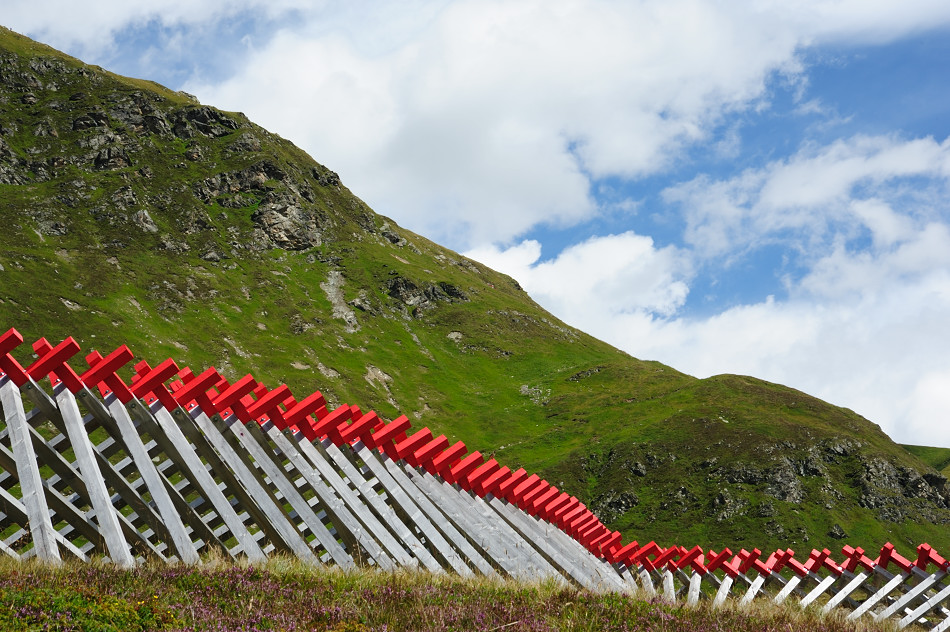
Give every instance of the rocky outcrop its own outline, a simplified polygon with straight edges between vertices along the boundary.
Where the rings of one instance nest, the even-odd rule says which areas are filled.
[[[467,295],[454,285],[445,282],[441,282],[420,287],[410,279],[396,275],[385,284],[388,295],[402,303],[407,307],[414,310],[430,308],[435,304],[441,302],[459,302],[468,300]]]
[[[286,194],[269,193],[252,216],[256,229],[262,233],[273,247],[288,250],[302,250],[322,245],[322,230],[327,222],[326,217],[312,211],[301,208],[293,197]]]
[[[613,490],[599,496],[590,506],[591,510],[600,517],[602,521],[609,522],[617,518],[625,513],[639,504],[639,499],[636,494],[631,491],[613,491]]]

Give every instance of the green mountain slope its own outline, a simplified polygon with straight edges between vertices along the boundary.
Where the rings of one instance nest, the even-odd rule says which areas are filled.
[[[908,445],[901,446],[913,454],[945,476],[950,476],[950,448],[944,448]]]
[[[658,363],[638,360],[558,321],[533,302],[514,280],[422,238],[377,215],[340,183],[338,176],[289,142],[255,125],[241,114],[220,111],[151,83],[114,76],[3,29],[0,45],[0,331],[15,325],[28,339],[75,337],[84,349],[108,351],[123,343],[152,363],[170,356],[197,369],[213,365],[232,378],[251,372],[268,384],[286,383],[299,395],[319,388],[331,403],[355,403],[389,418],[402,414],[513,466],[524,466],[585,501],[629,539],[703,546],[833,548],[842,538],[870,549],[888,540],[905,547],[922,541],[950,549],[950,490],[931,462],[898,446],[870,421],[797,391],[752,378],[728,375],[699,380]]]

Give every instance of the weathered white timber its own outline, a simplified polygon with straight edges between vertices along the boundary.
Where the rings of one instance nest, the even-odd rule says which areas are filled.
[[[789,579],[789,580],[779,593],[773,599],[774,603],[781,604],[786,600],[802,581],[803,577],[796,575]]]
[[[152,461],[125,407],[113,392],[106,397],[105,403],[118,428],[125,446],[134,461],[135,465],[165,524],[179,559],[188,564],[197,564],[200,560],[197,550],[186,530],[180,514],[176,508],[161,476]]]
[[[118,426],[102,402],[87,389],[83,388],[78,393],[79,399],[90,412],[91,418],[108,432],[109,438],[93,446],[98,466],[106,481],[115,491],[118,498],[112,497],[113,505],[120,499],[135,512],[127,518],[122,518],[124,529],[127,537],[145,540],[144,545],[150,553],[164,560],[166,556],[164,542],[171,542],[171,537],[164,522],[153,506],[145,501],[126,478],[122,474],[122,463],[114,465],[108,460],[115,451],[123,447]],[[152,533],[141,533],[130,524],[125,523],[139,521],[147,525]],[[66,432],[58,417],[54,416],[50,419],[55,423],[59,422],[60,432]],[[163,542],[151,543],[149,537],[159,537]],[[34,399],[41,406],[46,405],[39,399]],[[84,419],[88,433],[90,422]],[[134,463],[130,456],[127,462]]]
[[[376,453],[394,479],[413,499],[437,528],[465,559],[469,561],[481,574],[488,576],[500,575],[488,560],[485,551],[470,541],[462,531],[458,529],[440,505],[435,505],[424,492],[401,466],[390,459],[387,455]]]
[[[215,477],[221,481],[218,486],[226,498],[234,496],[233,504],[239,507],[247,517],[241,519],[249,521],[260,530],[251,534],[259,543],[264,542],[262,550],[273,548],[292,553],[291,547],[285,543],[278,526],[283,524],[281,511],[273,510],[268,513],[264,507],[270,498],[265,492],[259,500],[242,484],[216,448],[217,445],[225,452],[232,449],[216,425],[205,415],[201,421],[203,430],[198,428],[198,421],[180,407],[176,407],[171,413],[174,423],[183,433],[200,457],[204,460]],[[289,522],[286,527],[300,542],[300,546],[309,549]],[[158,401],[149,408],[153,414],[160,410],[165,410]],[[241,461],[235,457],[236,462],[243,465]],[[253,478],[248,469],[246,475]]]
[[[656,596],[656,591],[651,574],[644,568],[640,568],[638,575],[640,580],[640,584],[644,593],[651,598]]]
[[[172,500],[181,515],[186,528],[191,530],[191,539],[202,541],[195,546],[199,550],[205,547],[216,546],[227,552],[228,548],[219,536],[227,537],[227,530],[220,532],[220,527],[226,524],[209,499],[208,494],[203,492],[183,457],[178,452],[178,448],[153,416],[138,400],[132,399],[125,404],[125,408],[135,424],[139,434],[149,436],[152,440],[146,445],[146,449],[164,479]],[[178,482],[170,484],[174,478]],[[194,451],[188,446],[189,453]]]
[[[113,505],[103,477],[98,466],[92,446],[85,429],[75,396],[60,382],[54,389],[54,397],[76,459],[77,464],[95,513],[95,518],[107,546],[110,559],[120,566],[131,567],[135,562],[123,533],[118,514]],[[27,388],[35,386],[28,383]]]
[[[271,526],[278,537],[275,541],[302,560],[319,565],[319,560],[286,514],[284,509],[264,486],[261,480],[253,471],[253,465],[246,462],[228,441],[221,431],[204,412],[197,408],[190,416],[181,409],[177,409],[173,415],[183,427],[191,418],[218,453],[229,470],[233,472],[239,484],[248,490],[253,497],[255,503],[261,507],[266,517],[262,523]],[[216,420],[230,433],[227,422],[221,420],[219,416],[215,415]]]
[[[627,588],[617,574],[613,572],[601,574],[584,563],[586,556],[565,549],[563,540],[558,535],[566,535],[555,526],[538,520],[499,498],[492,497],[487,501],[502,517],[554,567],[581,587],[596,591],[610,590],[626,592]],[[609,568],[599,561],[596,565],[600,569]],[[582,550],[585,554],[590,555],[588,551]]]
[[[275,461],[273,457],[252,434],[256,425],[253,423],[246,426],[235,422],[228,427],[234,436],[254,460],[254,465],[266,476],[305,525],[315,537],[319,544],[336,564],[345,568],[352,568],[355,564],[350,555],[329,531],[291,481],[287,478],[283,469]]]
[[[630,594],[636,594],[640,589],[640,588],[633,574],[627,566],[618,563],[613,567],[625,584],[626,590],[623,592],[630,592]]]
[[[756,597],[763,586],[767,578],[765,575],[759,575],[752,583],[749,588],[740,600],[740,605],[744,606],[752,602],[752,600]]]
[[[154,420],[160,432],[167,438],[170,445],[166,452],[175,455],[181,462],[180,469],[189,479],[194,481],[203,496],[207,498],[226,525],[230,533],[239,543],[241,552],[252,562],[260,562],[265,560],[266,556],[259,546],[256,539],[252,536],[189,442],[172,417],[171,413],[163,408],[158,408],[153,415],[140,401],[134,399],[130,407],[133,415],[143,424],[150,420]]]
[[[800,604],[802,607],[806,607],[827,591],[838,579],[838,577],[834,575],[829,575],[820,581],[816,587],[811,591],[801,600]]]
[[[98,548],[105,555],[109,550],[102,531],[102,527],[93,523],[83,506],[92,506],[85,482],[79,472],[58,452],[50,447],[32,426],[29,431],[38,460],[53,471],[54,475],[43,481],[48,504],[56,521],[66,521],[70,529],[78,532],[81,537],[87,540],[86,547]],[[70,487],[74,492],[67,497],[63,492]],[[5,454],[0,463],[8,460]],[[60,527],[59,532],[65,535],[64,529]],[[111,511],[111,501],[109,505]]]
[[[945,571],[938,574],[933,574],[921,581],[893,603],[872,618],[877,621],[887,618],[896,613],[902,612],[905,608],[909,606],[922,595],[938,581],[947,575]]]
[[[0,378],[0,397],[16,466],[16,472],[20,485],[22,496],[22,502],[28,517],[30,531],[36,556],[43,561],[57,562],[61,559],[56,545],[55,530],[51,522],[43,486],[30,435],[30,427],[27,422],[19,390],[8,376],[4,375]]]
[[[665,602],[672,603],[676,601],[676,589],[674,585],[673,573],[669,569],[665,569],[662,573],[663,589],[662,597]]]
[[[352,456],[348,457],[331,440],[325,440],[318,445],[322,449],[321,454],[331,461],[336,467],[342,471],[350,485],[354,487],[375,514],[380,519],[408,550],[413,558],[430,572],[439,573],[445,572],[443,567],[410,530],[397,513],[374,488],[372,484],[358,470],[351,459],[354,454],[352,447],[345,450]],[[308,446],[316,450],[317,446],[311,443],[300,433],[296,433],[295,437],[302,446],[305,455],[309,454]],[[360,503],[359,498],[354,498],[353,502]],[[387,498],[392,498],[387,489]],[[405,500],[412,504],[408,497]]]
[[[687,597],[687,606],[693,606],[697,604],[701,595],[701,584],[704,576],[698,573],[695,573],[690,576]]]
[[[392,569],[396,566],[374,537],[380,535],[376,530],[370,531],[363,527],[369,523],[375,527],[378,522],[367,519],[365,508],[360,502],[348,504],[345,499],[336,495],[334,487],[328,484],[329,477],[340,480],[338,475],[321,459],[320,472],[300,452],[297,445],[293,443],[269,422],[263,427],[252,424],[248,424],[252,431],[262,430],[261,438],[267,436],[318,496],[323,508],[330,516],[338,532],[348,531],[350,538],[366,551],[375,563],[383,569]],[[274,451],[269,451],[273,461],[286,471]],[[408,562],[409,556],[402,550],[402,555]],[[365,519],[362,524],[357,516],[361,516]],[[341,482],[340,487],[349,490]]]
[[[722,581],[713,602],[713,607],[717,608],[723,605],[728,596],[734,582],[734,578],[730,575],[726,575]]]
[[[508,575],[517,579],[534,579],[553,578],[564,582],[563,577],[539,555],[493,511],[480,498],[468,496],[446,482],[440,482],[427,473],[412,471],[410,477],[430,498],[440,506],[455,526],[471,540],[478,543],[481,549]]]
[[[869,576],[865,572],[860,572],[846,584],[843,588],[836,592],[822,608],[822,613],[827,613],[836,607],[862,585]]]
[[[28,526],[29,518],[25,506],[4,488],[0,487],[0,501],[5,511],[16,524]],[[54,540],[64,550],[84,562],[89,562],[89,557],[60,533],[54,530],[53,535]],[[26,560],[37,555],[34,547],[23,553],[13,553],[17,558]],[[24,529],[14,535],[15,540],[20,538],[19,534],[29,532]],[[5,543],[5,549],[12,551]],[[58,563],[57,559],[52,563]]]
[[[622,579],[613,566],[596,557],[582,545],[555,525],[536,519],[536,524],[543,525],[545,532],[550,537],[550,541],[560,544],[562,551],[574,560],[575,565],[585,568],[590,573],[596,574],[599,580],[597,591],[610,591],[629,592],[630,588],[626,580]],[[634,590],[636,590],[636,584],[634,580]]]
[[[473,565],[485,574],[494,574],[494,570],[475,550],[456,529],[449,524],[445,517],[408,479],[402,471],[397,468],[391,472],[383,462],[379,453],[371,450],[359,441],[352,446],[355,453],[393,501],[399,512],[418,530],[429,546],[430,553],[455,572],[465,577],[475,576],[472,570],[465,562],[458,552],[466,554]],[[450,539],[455,540],[459,548],[459,552],[449,543]]]
[[[942,602],[950,598],[950,584],[941,590],[900,620],[898,624],[899,628],[903,628],[919,619],[937,607]]]

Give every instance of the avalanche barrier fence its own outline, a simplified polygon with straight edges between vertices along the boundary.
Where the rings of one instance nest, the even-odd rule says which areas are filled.
[[[134,356],[125,345],[104,357],[94,351],[85,357],[86,369],[78,374],[69,363],[81,348],[71,337],[54,346],[42,338],[32,345],[32,361],[26,368],[12,355],[24,340],[14,328],[0,336],[0,553],[19,560],[34,558],[54,564],[66,557],[88,560],[95,555],[128,568],[149,559],[197,565],[211,551],[258,562],[279,551],[319,565],[423,568],[430,572],[552,580],[594,591],[615,591],[688,604],[706,600],[716,608],[731,598],[743,605],[754,600],[791,601],[826,612],[847,608],[847,618],[890,619],[902,628],[912,623],[939,632],[950,629],[950,564],[926,543],[909,560],[887,543],[872,560],[863,549],[845,545],[839,558],[826,549],[799,561],[792,550],[731,552],[622,542],[621,533],[609,530],[583,503],[523,468],[514,471],[425,428],[413,430],[405,415],[388,422],[347,404],[330,410],[319,391],[297,400],[285,384],[271,390],[249,375],[231,384],[212,367],[197,375],[169,359],[153,367],[143,360],[126,369]],[[118,375],[119,370],[133,375],[129,384]]]

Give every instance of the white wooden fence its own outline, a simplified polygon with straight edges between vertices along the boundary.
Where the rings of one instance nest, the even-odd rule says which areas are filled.
[[[765,556],[758,550],[733,552],[622,543],[621,533],[609,531],[582,502],[522,469],[514,471],[424,428],[413,431],[404,416],[388,422],[347,404],[330,411],[319,391],[298,401],[284,385],[271,390],[249,375],[231,384],[212,368],[197,375],[169,359],[154,367],[142,361],[127,369],[134,356],[125,345],[104,358],[95,351],[85,357],[87,368],[77,375],[69,362],[80,348],[71,337],[53,347],[44,338],[33,344],[32,361],[25,367],[13,356],[24,340],[14,328],[0,336],[0,552],[16,559],[37,558],[55,564],[65,557],[101,556],[120,566],[132,566],[148,559],[200,564],[202,554],[214,550],[256,561],[281,551],[316,564],[422,568],[434,573],[497,575],[532,580],[548,578],[595,591],[621,591],[692,604],[705,599],[718,606],[727,599],[793,601],[822,609],[848,608],[850,617],[893,618],[901,628],[913,623],[939,631],[950,629],[948,562],[926,544],[919,545],[915,559],[904,558],[888,543],[873,559],[861,549],[845,546],[837,559],[828,551],[814,551],[802,563],[790,549]]]

